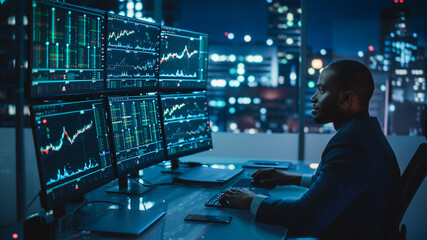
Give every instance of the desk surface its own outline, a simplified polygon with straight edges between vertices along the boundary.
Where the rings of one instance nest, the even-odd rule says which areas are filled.
[[[221,209],[203,206],[208,200],[222,189],[232,185],[240,179],[249,177],[256,169],[246,169],[243,173],[223,185],[195,184],[187,184],[179,183],[172,185],[160,185],[146,192],[142,195],[133,195],[111,194],[105,193],[105,189],[117,185],[117,180],[87,194],[86,198],[91,201],[99,200],[110,201],[123,204],[126,209],[144,211],[163,211],[167,213],[138,237],[130,237],[116,236],[93,232],[83,232],[74,227],[58,228],[56,232],[56,239],[156,239],[219,239],[223,240],[230,239],[284,239],[287,229],[282,227],[254,222],[255,217],[248,210],[226,209]],[[93,203],[86,206],[72,218],[74,225],[95,221],[110,205],[101,203]],[[172,183],[173,174],[161,173],[162,166],[154,166],[143,170],[142,177],[146,184]],[[183,219],[189,214],[198,214],[228,216],[234,217],[230,224],[208,223],[188,222]],[[272,198],[299,197],[306,189],[295,186],[281,186],[269,191]],[[291,171],[311,173],[314,171],[303,164],[295,161]],[[214,167],[240,168],[240,165],[226,164],[218,164]],[[70,222],[69,215],[61,219],[63,225]]]

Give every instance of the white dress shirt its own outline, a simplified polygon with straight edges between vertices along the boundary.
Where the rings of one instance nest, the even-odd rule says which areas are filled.
[[[250,211],[252,214],[256,215],[257,212],[260,205],[264,199],[268,198],[268,196],[262,195],[256,195],[251,202]],[[301,179],[300,186],[304,187],[308,187],[311,185],[312,177],[314,175],[308,174],[303,174]]]

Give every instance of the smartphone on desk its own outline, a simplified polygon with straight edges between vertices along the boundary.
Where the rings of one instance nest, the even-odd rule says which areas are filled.
[[[190,214],[183,220],[188,221],[206,222],[219,223],[225,223],[227,224],[231,222],[232,218],[231,216],[223,216],[205,215],[194,214]]]

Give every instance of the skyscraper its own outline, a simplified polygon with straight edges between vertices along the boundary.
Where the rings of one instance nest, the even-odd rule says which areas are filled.
[[[275,0],[270,3],[268,8],[269,14],[269,20],[268,33],[269,37],[276,46],[278,50],[277,54],[279,63],[279,85],[297,87],[297,78],[299,66],[299,60],[301,44],[301,5],[300,0]]]
[[[301,47],[301,0],[270,0],[268,8],[269,15],[268,32],[268,36],[271,43],[277,46],[278,68],[279,79],[278,77],[279,88],[285,92],[286,99],[282,99],[285,105],[283,110],[286,112],[284,121],[286,127],[286,131],[293,132],[297,132],[297,125],[296,123],[298,118],[297,109],[298,78],[299,68],[299,62]],[[293,98],[289,97],[291,96],[296,96]]]
[[[417,34],[411,32],[409,26],[410,9],[403,6],[394,6],[394,7],[386,9],[381,12],[381,44],[384,55],[383,69],[389,72],[389,115],[388,134],[393,135],[407,135],[414,136],[422,134],[420,121],[423,113],[426,109],[427,99],[427,95],[425,73],[425,67],[424,48],[418,45],[418,38]]]

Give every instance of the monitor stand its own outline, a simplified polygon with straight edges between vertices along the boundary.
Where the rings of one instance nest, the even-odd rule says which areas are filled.
[[[180,174],[173,178],[179,181],[198,183],[223,183],[229,180],[244,171],[243,169],[232,169],[234,170],[226,169],[220,169],[208,167],[203,167],[202,164],[193,162],[189,164],[189,167],[179,167],[179,159],[171,159],[171,168],[161,170],[162,173]]]
[[[118,187],[117,185],[107,189],[105,192],[110,193],[120,194],[133,195],[141,195],[145,192],[151,189],[151,187],[142,186],[141,184],[131,179],[129,179],[127,175],[118,178]],[[133,177],[139,177],[137,173],[133,174],[129,174]]]
[[[84,194],[66,202],[67,203],[56,207],[52,209],[54,219],[58,219],[66,215],[67,210],[65,205],[78,206],[83,204],[88,201],[87,200]]]
[[[171,161],[171,167],[169,168],[165,168],[160,172],[164,173],[177,174],[181,174],[189,170],[187,168],[179,167],[179,160],[180,159],[176,158],[169,161]]]

